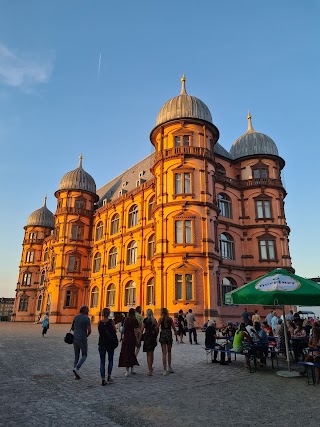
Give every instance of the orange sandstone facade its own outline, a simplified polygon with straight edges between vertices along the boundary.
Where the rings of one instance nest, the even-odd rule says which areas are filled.
[[[141,305],[143,310],[151,307],[158,316],[162,307],[167,307],[172,315],[180,309],[187,310],[191,307],[200,322],[209,318],[238,320],[242,307],[224,305],[224,294],[278,267],[292,270],[288,239],[290,230],[285,220],[284,201],[286,193],[281,180],[281,172],[284,162],[271,138],[253,129],[249,113],[247,132],[236,141],[229,152],[218,144],[219,133],[205,104],[197,98],[186,94],[184,77],[180,95],[168,101],[162,108],[150,136],[155,152],[97,191],[94,180],[82,167],[82,158],[78,168],[64,175],[56,192],[57,206],[54,216],[45,205],[31,214],[25,229],[13,321],[34,321],[48,309],[52,322],[69,323],[82,305],[89,305],[92,320],[97,321],[103,308],[108,305],[112,311],[126,312],[132,306]]]

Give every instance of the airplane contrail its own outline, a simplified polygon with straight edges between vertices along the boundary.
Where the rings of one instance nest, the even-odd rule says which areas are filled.
[[[100,51],[98,66],[98,81],[100,77],[101,62],[102,58],[102,54]]]

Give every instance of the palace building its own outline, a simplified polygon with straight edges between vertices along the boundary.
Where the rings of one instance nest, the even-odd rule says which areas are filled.
[[[57,206],[54,215],[45,205],[29,216],[25,229],[13,317],[14,321],[34,321],[48,309],[51,322],[69,323],[82,305],[89,305],[91,320],[98,321],[102,308],[109,306],[113,312],[126,312],[132,306],[141,305],[143,310],[151,307],[157,317],[162,307],[167,307],[171,315],[182,309],[192,309],[199,322],[209,318],[238,320],[243,307],[224,305],[224,294],[278,267],[292,270],[288,238],[290,230],[286,222],[284,204],[286,193],[281,178],[281,172],[285,163],[279,155],[276,143],[268,136],[254,130],[249,112],[247,131],[233,143],[229,152],[218,143],[219,132],[206,105],[196,97],[187,94],[183,76],[181,94],[171,99],[161,108],[150,137],[155,152],[97,190],[93,177],[83,169],[81,157],[78,167],[64,175],[56,192]]]

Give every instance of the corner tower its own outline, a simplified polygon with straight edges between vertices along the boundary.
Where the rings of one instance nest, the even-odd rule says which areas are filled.
[[[156,234],[156,249],[152,260],[156,279],[156,299],[158,307],[167,306],[171,314],[181,308],[185,310],[192,308],[197,315],[208,316],[211,307],[216,305],[214,298],[215,271],[218,267],[217,241],[215,223],[219,210],[216,203],[214,179],[216,166],[214,152],[214,147],[219,137],[219,131],[213,123],[211,114],[207,106],[199,99],[188,94],[186,90],[186,80],[184,75],[181,80],[182,85],[180,95],[169,100],[161,109],[157,117],[156,126],[151,132],[150,139],[156,150],[154,166],[152,170],[156,180],[154,217]]]
[[[48,274],[47,299],[46,305],[50,312],[52,322],[62,323],[71,321],[73,317],[79,310],[80,306],[88,303],[91,256],[91,246],[94,206],[98,199],[95,181],[82,167],[82,156],[80,156],[79,164],[76,169],[65,174],[61,181],[58,189],[55,193],[57,200],[57,207],[55,215],[55,229],[51,241],[47,242],[49,254],[48,262],[50,266]]]
[[[24,228],[25,232],[22,247],[22,254],[19,269],[19,273],[16,291],[16,296],[14,309],[14,313],[12,317],[12,321],[34,321],[41,312],[42,308],[42,297],[39,293],[40,271],[40,266],[43,255],[43,242],[50,236],[54,226],[54,220],[53,213],[46,207],[46,197],[45,197],[43,206],[39,209],[33,212],[29,217],[26,225]]]

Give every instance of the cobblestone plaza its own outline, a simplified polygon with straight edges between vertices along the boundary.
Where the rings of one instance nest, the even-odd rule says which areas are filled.
[[[200,346],[180,345],[173,344],[173,374],[162,376],[161,363],[161,349],[159,343],[155,352],[155,375],[148,378],[145,353],[140,352],[138,358],[140,364],[135,375],[125,378],[123,368],[117,368],[120,346],[115,351],[114,384],[101,387],[97,346],[98,339],[97,326],[93,324],[93,332],[89,339],[89,355],[81,370],[82,379],[75,382],[73,372],[73,347],[64,343],[63,338],[68,329],[68,325],[51,325],[46,338],[41,338],[41,326],[28,323],[15,323],[1,322],[0,327],[0,401],[1,405],[0,426],[76,426],[80,425],[120,427],[135,426],[204,426],[283,426],[317,426],[320,385],[308,386],[306,378],[285,379],[277,376],[268,363],[268,368],[262,368],[251,374],[245,368],[242,358],[228,366],[207,363],[203,347],[205,334],[199,333]],[[279,365],[286,366],[283,359]]]

